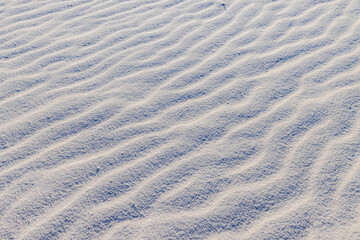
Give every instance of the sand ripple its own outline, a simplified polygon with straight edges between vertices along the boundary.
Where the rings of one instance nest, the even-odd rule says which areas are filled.
[[[5,0],[0,3],[0,239],[274,239],[360,239],[360,57],[360,0],[241,0],[220,2],[211,0],[67,0]]]

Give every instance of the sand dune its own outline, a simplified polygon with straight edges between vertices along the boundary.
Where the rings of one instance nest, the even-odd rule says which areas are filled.
[[[360,0],[237,0],[233,1],[187,0],[71,0],[67,1],[3,0],[0,4],[0,239],[273,239],[360,239],[360,63]]]

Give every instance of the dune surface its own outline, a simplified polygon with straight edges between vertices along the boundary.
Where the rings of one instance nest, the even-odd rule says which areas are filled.
[[[360,240],[360,0],[350,0],[76,0],[0,0],[0,239],[75,239],[147,239],[152,240],[175,239],[244,239],[259,240],[295,239]]]

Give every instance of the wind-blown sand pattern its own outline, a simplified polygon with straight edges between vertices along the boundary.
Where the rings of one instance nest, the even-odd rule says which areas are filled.
[[[324,239],[359,240],[360,235],[360,0],[236,0],[232,1],[188,0],[1,0],[0,5],[0,239],[231,239]]]

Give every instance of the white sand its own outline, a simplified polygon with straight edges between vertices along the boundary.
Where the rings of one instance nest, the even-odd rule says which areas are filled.
[[[147,239],[151,240],[176,239],[295,239],[360,240],[360,1],[356,0],[160,0],[0,0],[0,239],[85,239]]]

